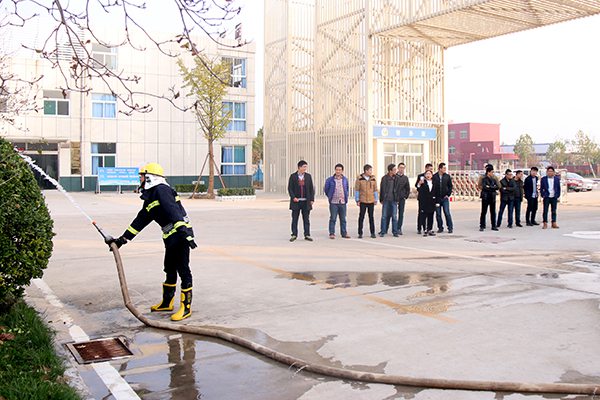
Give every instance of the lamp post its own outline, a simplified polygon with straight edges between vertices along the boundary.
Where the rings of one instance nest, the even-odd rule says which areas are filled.
[[[474,169],[473,168],[472,159],[472,156],[476,153],[471,152],[470,154],[469,152],[469,162],[470,170]]]

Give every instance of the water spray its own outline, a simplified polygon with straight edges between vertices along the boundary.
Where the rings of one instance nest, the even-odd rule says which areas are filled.
[[[363,382],[453,390],[500,391],[504,392],[531,393],[583,394],[594,395],[600,393],[600,385],[594,384],[559,383],[531,383],[500,381],[483,381],[413,377],[368,372],[330,366],[314,363],[289,355],[234,334],[230,333],[228,328],[215,326],[196,326],[166,322],[158,320],[149,319],[136,308],[130,298],[122,261],[118,246],[112,242],[113,237],[105,232],[75,201],[56,180],[48,176],[31,158],[19,153],[22,158],[45,178],[56,186],[71,202],[78,209],[85,215],[110,247],[114,257],[125,307],[140,321],[146,325],[155,328],[216,338],[232,343],[253,351],[288,366],[299,366],[301,370],[305,370],[314,373],[339,379],[345,379]]]

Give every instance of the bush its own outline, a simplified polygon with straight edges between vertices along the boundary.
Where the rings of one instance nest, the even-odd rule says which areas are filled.
[[[179,193],[190,193],[194,192],[195,184],[176,184],[175,186],[175,190]],[[197,193],[203,193],[207,191],[207,186],[203,184],[199,184],[198,186]]]
[[[252,187],[244,187],[242,188],[222,188],[218,190],[218,195],[221,196],[248,196],[255,195],[255,189]]]
[[[25,286],[29,285],[31,279],[41,277],[51,255],[52,250],[53,224],[39,187],[29,166],[13,149],[11,144],[0,137],[0,296],[0,309],[5,309],[11,306],[22,294]]]

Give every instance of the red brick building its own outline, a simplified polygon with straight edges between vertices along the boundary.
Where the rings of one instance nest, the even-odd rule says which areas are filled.
[[[481,170],[487,163],[491,163],[497,169],[512,168],[517,156],[511,153],[502,153],[500,147],[500,124],[474,123],[450,123],[448,126],[448,145],[449,169],[458,170],[466,169]]]

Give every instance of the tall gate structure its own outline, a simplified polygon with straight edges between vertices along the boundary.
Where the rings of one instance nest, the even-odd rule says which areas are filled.
[[[297,160],[307,160],[319,191],[324,178],[332,174],[334,164],[340,162],[346,166],[346,175],[352,177],[361,172],[365,163],[373,164],[378,177],[383,173],[388,162],[405,161],[409,176],[414,177],[428,160],[435,163],[447,160],[447,133],[444,106],[444,50],[452,46],[543,26],[600,13],[600,1],[594,0],[265,0],[265,108],[264,112],[265,190],[273,192],[286,192],[288,175],[296,169]]]

